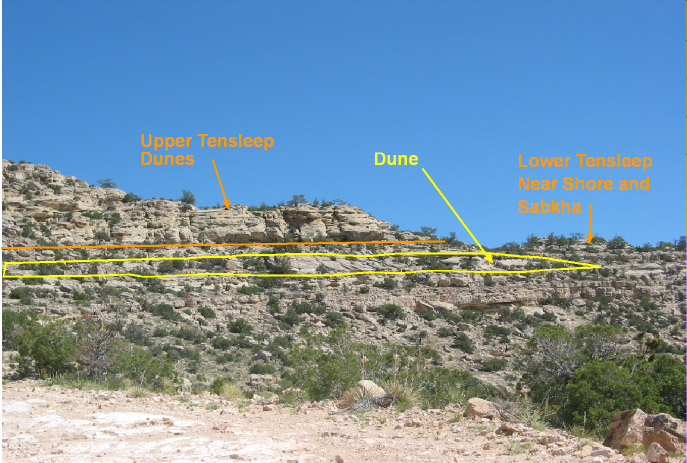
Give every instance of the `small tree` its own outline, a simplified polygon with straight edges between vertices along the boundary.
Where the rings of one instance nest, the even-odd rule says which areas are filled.
[[[287,203],[288,205],[293,206],[298,206],[301,204],[307,204],[307,200],[305,199],[304,195],[300,194],[302,195],[293,195],[292,199]]]
[[[179,200],[181,203],[189,205],[195,205],[196,203],[196,199],[193,193],[189,190],[182,190],[182,196]]]
[[[113,360],[112,355],[115,344],[115,332],[113,328],[101,321],[94,321],[90,320],[81,323],[77,330],[78,336],[76,347],[76,355],[78,362],[85,366],[87,370],[87,374],[91,377],[97,378],[111,366]]]
[[[428,236],[432,238],[436,238],[436,234],[437,230],[436,228],[426,226],[422,226],[421,229],[420,234]]]
[[[627,243],[624,238],[618,235],[617,234],[614,238],[609,241],[607,245],[608,249],[614,250],[619,249],[623,249]]]
[[[117,188],[117,184],[110,178],[105,178],[107,179],[101,179],[97,180],[97,183],[103,188]]]

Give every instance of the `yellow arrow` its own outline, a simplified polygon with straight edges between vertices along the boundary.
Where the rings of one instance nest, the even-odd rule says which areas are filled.
[[[493,259],[492,254],[486,252],[479,242],[462,219],[442,192],[424,168],[422,168],[423,173],[425,174],[432,184],[461,223],[480,249],[485,255],[485,259],[491,263],[493,263]]]
[[[228,210],[230,210],[230,202],[227,198],[224,190],[222,184],[214,159],[212,161],[218,180],[224,199],[223,203]]]

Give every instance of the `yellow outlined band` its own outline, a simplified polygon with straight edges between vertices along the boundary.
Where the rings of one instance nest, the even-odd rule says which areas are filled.
[[[5,262],[3,268],[2,278],[72,278],[128,276],[138,278],[163,278],[197,276],[231,276],[271,278],[280,277],[307,278],[351,276],[370,274],[385,274],[396,275],[426,273],[528,273],[565,270],[581,270],[601,268],[602,266],[542,256],[532,256],[501,253],[489,253],[496,256],[532,259],[537,259],[576,265],[576,267],[566,267],[546,269],[511,270],[479,270],[429,269],[402,271],[370,271],[348,272],[328,274],[260,274],[221,272],[208,272],[185,274],[153,275],[143,275],[130,273],[108,274],[60,275],[6,275],[7,265],[14,265],[50,263],[75,263],[176,260],[223,259],[246,257],[301,256],[332,256],[346,258],[368,258],[410,255],[435,255],[439,256],[468,255],[482,256],[483,252],[396,252],[376,254],[356,254],[322,253],[316,252],[312,253],[271,253],[239,254],[220,256],[161,257],[125,258],[39,261]]]

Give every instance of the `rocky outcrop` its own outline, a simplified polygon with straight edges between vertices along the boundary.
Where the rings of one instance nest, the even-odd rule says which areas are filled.
[[[496,419],[500,417],[500,415],[494,403],[478,398],[472,398],[468,400],[464,414],[465,417]]]
[[[685,422],[666,414],[649,415],[638,408],[617,413],[613,417],[610,425],[609,432],[603,445],[618,449],[623,449],[638,445],[648,447],[655,443],[668,451],[685,451]]]
[[[231,211],[222,207],[199,210],[190,205],[184,205],[177,201],[159,199],[139,200],[119,189],[95,187],[73,177],[66,177],[44,165],[15,164],[3,159],[3,208],[11,218],[19,215],[30,218],[49,227],[51,239],[62,244],[97,244],[104,239],[123,244],[139,244],[143,242],[193,242],[208,243],[229,242],[312,241],[319,239],[346,241],[393,239],[390,225],[371,216],[360,209],[349,205],[332,205],[320,207],[307,204],[295,206],[282,206],[270,209],[251,209],[243,205],[232,205]],[[5,237],[13,239],[12,245],[24,245],[30,234],[10,218],[3,223]]]
[[[649,447],[647,454],[647,459],[649,463],[667,463],[668,461],[669,454],[661,445],[654,441]]]

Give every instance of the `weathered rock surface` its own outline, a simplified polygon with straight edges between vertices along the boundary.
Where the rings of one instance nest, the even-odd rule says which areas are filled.
[[[467,417],[494,419],[498,418],[500,415],[496,407],[492,402],[479,398],[472,398],[468,400],[464,414]]]
[[[603,444],[618,449],[628,448],[637,445],[648,447],[654,443],[660,444],[661,447],[669,451],[685,451],[685,443],[686,431],[685,422],[665,414],[650,415],[639,409],[634,409],[616,413],[613,417],[610,425],[609,432]]]

